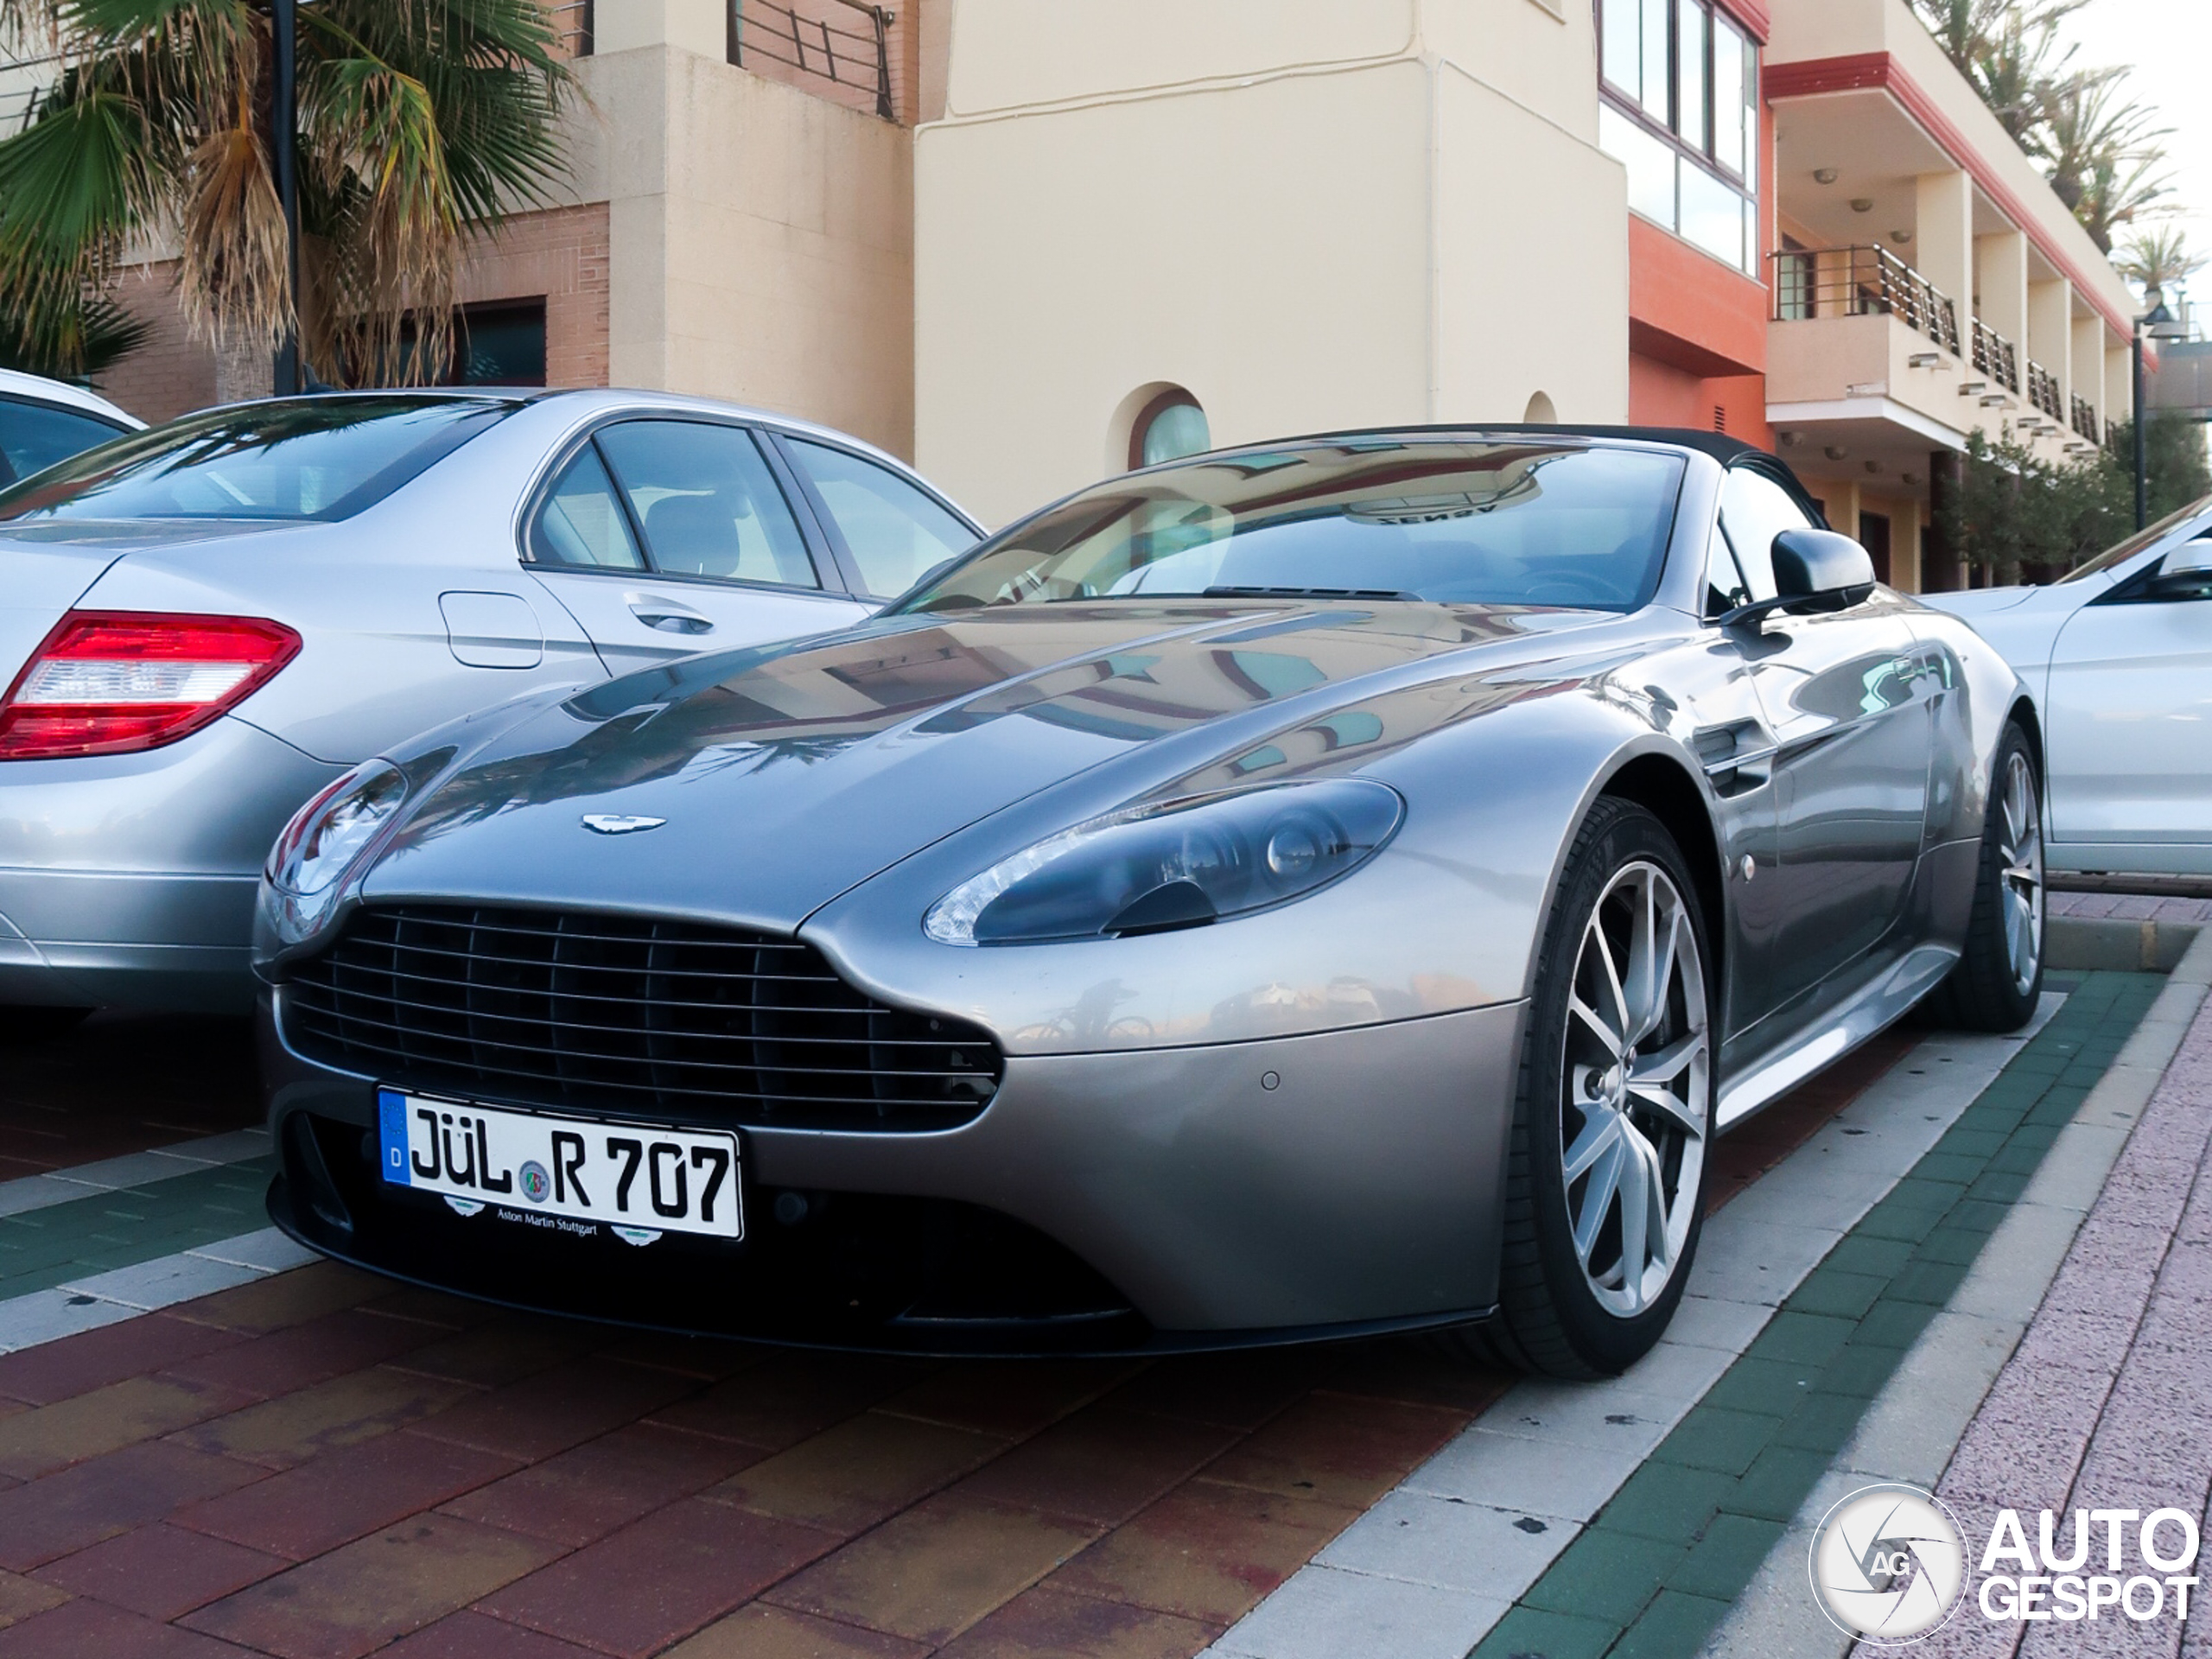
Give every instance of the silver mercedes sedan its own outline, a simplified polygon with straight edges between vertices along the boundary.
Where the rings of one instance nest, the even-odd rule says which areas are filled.
[[[1712,1140],[1929,997],[1947,1019],[1983,1030],[2024,1024],[2043,980],[2039,715],[2012,669],[1964,625],[1885,589],[1777,461],[1713,435],[1548,429],[1359,432],[1211,454],[1100,483],[1012,527],[863,625],[799,644],[712,653],[445,727],[359,766],[288,825],[268,861],[256,925],[280,1226],[333,1256],[494,1300],[665,1325],[870,1347],[1147,1350],[1424,1328],[1527,1367],[1572,1376],[1618,1372],[1651,1346],[1673,1315],[1697,1247]]]
[[[36,1033],[97,1005],[250,1010],[249,927],[262,856],[292,811],[355,765],[427,727],[542,690],[626,674],[707,648],[784,639],[844,628],[976,539],[976,524],[893,459],[837,433],[724,405],[648,393],[588,391],[537,395],[371,393],[264,402],[217,410],[105,444],[0,492],[0,1033]]]
[[[2212,876],[2212,499],[2177,512],[2052,584],[1929,595],[1929,604],[1966,619],[2014,665],[2044,710],[2050,773],[2046,807],[2049,861],[2055,870]]]

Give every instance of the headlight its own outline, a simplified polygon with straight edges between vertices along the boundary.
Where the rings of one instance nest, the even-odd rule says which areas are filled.
[[[316,896],[335,885],[372,838],[397,813],[409,789],[404,772],[386,760],[376,760],[362,764],[329,786],[295,816],[273,848],[264,874],[271,885],[295,896]]]
[[[1388,785],[1359,779],[1272,785],[1128,809],[1056,835],[996,865],[947,894],[927,913],[924,932],[938,943],[961,945],[1027,943],[1112,937],[1198,925],[1265,909],[1310,893],[1357,868],[1386,842],[1403,817],[1403,800]]]

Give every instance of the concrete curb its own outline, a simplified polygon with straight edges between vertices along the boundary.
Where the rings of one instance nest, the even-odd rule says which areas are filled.
[[[2212,988],[2212,929],[2193,938],[2157,1001],[2063,1131],[1948,1306],[1923,1332],[1705,1649],[1708,1659],[1843,1659],[1853,1643],[1813,1605],[1806,1568],[1814,1529],[1834,1503],[1860,1487],[1893,1480],[1933,1490],[2036,1313],[2144,1110]],[[2123,921],[2085,925],[2116,928],[2143,938],[2182,930]]]
[[[2130,919],[2052,916],[2047,919],[2045,949],[2047,966],[2057,970],[2175,971],[2196,942],[2201,931],[2198,924]]]

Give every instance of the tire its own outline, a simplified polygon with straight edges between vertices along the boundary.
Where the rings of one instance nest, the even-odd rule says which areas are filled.
[[[1487,1325],[1441,1338],[1448,1350],[1561,1378],[1617,1376],[1649,1350],[1665,1330],[1683,1293],[1701,1228],[1714,1094],[1710,1012],[1716,1005],[1705,923],[1688,863],[1663,824],[1643,807],[1607,798],[1593,809],[1571,848],[1540,950],[1511,1130],[1497,1313]],[[1637,964],[1656,957],[1668,970],[1656,996]],[[1624,956],[1626,986],[1616,995],[1605,969]],[[1643,1245],[1633,1246],[1631,1207],[1644,1218]],[[1664,1225],[1649,1225],[1654,1197]]]
[[[78,1027],[93,1010],[87,1008],[31,1006],[0,1006],[0,1046],[28,1046],[58,1037]]]
[[[2018,722],[2008,725],[1993,766],[1968,929],[1961,960],[1923,1005],[1934,1020],[1955,1028],[1995,1033],[2012,1033],[2026,1025],[2037,1007],[2043,987],[2046,906],[2040,776],[2033,746]]]

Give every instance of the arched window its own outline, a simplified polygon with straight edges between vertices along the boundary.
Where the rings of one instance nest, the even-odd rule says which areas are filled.
[[[1128,465],[1134,470],[1209,450],[1212,446],[1205,413],[1192,396],[1180,388],[1171,388],[1158,394],[1144,406],[1131,426]]]

